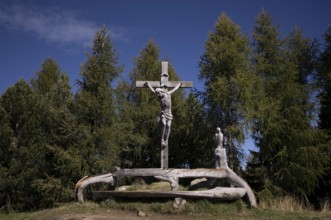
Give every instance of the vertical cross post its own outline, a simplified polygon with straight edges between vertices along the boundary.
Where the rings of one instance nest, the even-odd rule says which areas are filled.
[[[168,72],[168,62],[162,62],[161,79],[160,83],[163,90],[163,91],[168,92],[168,87],[167,89],[169,75]],[[169,153],[168,146],[168,142],[166,145],[162,145],[161,143],[161,163],[161,168],[163,169],[167,169],[169,165],[168,166],[169,162],[167,161],[169,161],[168,157]]]

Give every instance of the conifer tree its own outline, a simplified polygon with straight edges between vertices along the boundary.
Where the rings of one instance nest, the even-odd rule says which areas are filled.
[[[320,97],[321,101],[321,108],[319,117],[320,119],[319,126],[321,129],[325,129],[329,131],[331,131],[331,25],[330,25],[324,36],[325,46],[324,50],[323,51],[320,56],[320,65],[319,69],[320,77],[322,80],[322,93]]]
[[[242,150],[241,145],[244,141],[245,125],[248,115],[248,105],[251,99],[251,94],[250,89],[252,84],[250,75],[249,60],[249,43],[247,37],[240,33],[240,28],[232,22],[230,18],[223,13],[218,19],[215,25],[215,30],[209,34],[209,38],[205,44],[205,51],[201,58],[200,65],[200,71],[199,78],[204,81],[205,90],[202,95],[204,102],[207,107],[208,120],[214,131],[217,127],[221,127],[226,138],[225,144],[229,158],[230,166],[237,171],[240,167],[240,161],[242,158]]]
[[[331,197],[331,179],[330,175],[331,169],[331,112],[331,24],[324,35],[324,47],[322,52],[319,58],[319,66],[318,71],[319,77],[321,81],[320,85],[321,85],[320,103],[321,107],[320,106],[319,121],[319,128],[328,135],[327,139],[324,146],[324,150],[327,158],[329,158],[328,164],[326,166],[326,171],[323,179],[319,182],[320,187],[317,191],[318,195],[323,199],[327,198],[330,199]]]
[[[157,122],[157,118],[159,114],[159,104],[157,99],[149,90],[141,88],[135,88],[135,80],[151,80],[158,81],[160,77],[160,65],[159,58],[160,52],[158,47],[154,41],[150,40],[140,53],[138,57],[134,59],[134,66],[130,74],[130,83],[131,87],[128,99],[134,107],[134,113],[132,117],[134,124],[133,132],[136,137],[134,142],[130,144],[131,151],[136,158],[134,165],[140,167],[153,167],[158,166],[159,162],[158,153],[159,155],[159,127]]]
[[[78,157],[78,149],[75,144],[78,136],[75,127],[74,117],[71,112],[72,98],[72,94],[67,75],[61,71],[57,63],[52,59],[48,58],[43,63],[40,71],[37,72],[36,78],[31,81],[32,89],[26,82],[21,80],[17,84],[6,91],[1,98],[1,119],[3,122],[1,126],[1,139],[3,142],[2,154],[3,158],[2,168],[3,175],[9,177],[0,186],[6,193],[1,195],[5,202],[12,205],[12,207],[18,210],[27,210],[50,207],[56,203],[69,201],[73,199],[72,190],[77,180],[83,175],[82,168],[84,163],[83,159]]]
[[[9,177],[10,175],[10,168],[9,166],[13,152],[16,143],[13,134],[14,132],[10,125],[10,119],[9,115],[1,105],[0,106],[0,162],[1,160],[0,167],[0,176],[2,177],[0,180],[0,207],[2,207],[9,212],[11,211],[11,205],[12,195],[10,190],[12,181]]]
[[[80,126],[79,125],[81,140],[81,156],[85,159],[89,169],[88,173],[93,174],[107,172],[115,166],[119,164],[119,149],[116,140],[116,130],[112,128],[116,120],[115,104],[114,97],[114,89],[112,84],[118,77],[122,70],[118,63],[118,55],[111,41],[111,37],[108,29],[104,27],[96,32],[91,53],[87,53],[87,61],[82,65],[81,72],[82,79],[78,81],[79,88],[75,100],[75,113],[78,118]]]
[[[0,192],[2,200],[1,204],[6,203],[7,209],[24,210],[31,210],[39,208],[40,195],[32,185],[33,181],[43,175],[43,168],[46,163],[45,153],[45,139],[42,133],[41,127],[42,119],[40,115],[42,111],[41,103],[35,95],[29,86],[24,80],[19,80],[14,86],[7,89],[0,99],[1,118],[2,122],[0,126],[1,136],[0,138],[2,143],[1,165],[2,179],[0,186]]]
[[[254,72],[258,79],[256,86],[256,91],[259,101],[257,105],[253,127],[253,136],[256,144],[259,150],[258,154],[254,154],[252,160],[259,164],[256,168],[266,172],[265,176],[270,176],[273,172],[271,165],[270,158],[277,154],[278,150],[271,144],[271,140],[277,137],[269,135],[269,131],[275,131],[278,125],[277,122],[281,120],[278,114],[278,103],[277,102],[278,98],[274,98],[274,95],[279,94],[277,91],[277,77],[280,73],[280,67],[282,66],[282,62],[280,54],[281,53],[280,48],[282,44],[277,27],[273,25],[271,17],[264,11],[256,18],[256,23],[254,28],[253,39],[254,52],[252,56],[253,58],[253,64]],[[255,172],[259,174],[264,175],[260,172]],[[259,159],[253,158],[258,157]]]
[[[47,161],[42,171],[45,175],[33,181],[33,185],[41,195],[41,199],[39,202],[42,207],[48,207],[60,202],[67,202],[73,199],[72,190],[76,182],[84,173],[81,168],[84,164],[83,158],[79,157],[77,145],[77,136],[76,124],[72,110],[73,99],[68,77],[66,73],[62,72],[55,60],[48,58],[43,63],[40,71],[37,71],[36,78],[31,81],[32,85],[37,97],[42,103],[42,127],[43,135],[46,140],[46,153]]]
[[[134,133],[134,128],[135,124],[134,119],[135,109],[133,105],[129,100],[130,93],[132,89],[131,85],[127,81],[122,78],[119,82],[116,89],[115,93],[116,107],[116,111],[118,114],[117,121],[115,122],[116,128],[118,134],[116,138],[120,149],[120,168],[130,168],[136,165],[135,162],[139,156],[135,157],[133,156],[132,145],[137,142],[141,136],[137,133]]]
[[[303,199],[307,199],[307,196],[313,192],[317,185],[319,179],[324,171],[325,158],[318,146],[319,134],[313,129],[311,124],[312,116],[312,103],[310,103],[309,88],[307,83],[312,70],[309,65],[313,62],[309,54],[311,50],[308,39],[303,38],[302,33],[297,29],[290,35],[286,41],[281,39],[279,34],[278,27],[272,24],[272,17],[264,11],[258,16],[256,23],[254,33],[254,51],[253,58],[255,74],[260,79],[258,88],[259,100],[257,108],[256,117],[254,121],[253,133],[259,152],[253,155],[258,157],[261,165],[260,170],[264,170],[266,178],[264,184],[265,190],[271,190],[277,187],[289,193],[289,192]]]
[[[202,103],[197,97],[199,96],[197,91],[191,91],[191,92],[186,99],[185,108],[186,112],[186,116],[184,122],[185,127],[179,135],[177,141],[182,144],[178,147],[180,147],[177,151],[177,156],[181,162],[181,166],[188,168],[214,167],[214,151],[215,147],[213,139],[214,135],[215,129],[211,127],[208,120],[206,116],[207,114],[205,107]]]

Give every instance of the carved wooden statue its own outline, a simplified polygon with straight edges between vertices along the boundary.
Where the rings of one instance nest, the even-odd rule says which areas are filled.
[[[214,140],[215,144],[216,147],[214,152],[215,168],[217,169],[222,168],[226,168],[228,167],[227,163],[226,154],[226,150],[223,146],[223,133],[222,133],[220,128],[218,127],[214,136]]]
[[[175,88],[170,91],[165,90],[161,88],[157,88],[154,90],[152,86],[147,82],[146,81],[145,86],[149,87],[152,92],[157,95],[160,100],[160,105],[162,110],[160,115],[160,119],[162,127],[161,136],[161,147],[163,147],[163,148],[168,146],[168,141],[170,133],[171,125],[171,124],[173,117],[171,110],[171,94],[177,90],[182,85],[181,81]]]

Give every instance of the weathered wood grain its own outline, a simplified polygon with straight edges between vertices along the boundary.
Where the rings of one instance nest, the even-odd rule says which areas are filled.
[[[231,201],[233,200],[237,200],[241,198],[246,194],[246,189],[242,188],[217,187],[211,190],[195,191],[99,191],[93,192],[93,197],[96,199],[104,199],[112,197],[117,197],[138,198],[174,198],[178,197],[189,198],[212,198]]]
[[[115,178],[123,176],[153,176],[170,182],[173,190],[177,188],[178,182],[178,178],[200,178],[202,177],[219,179],[224,178],[230,183],[238,188],[231,188],[221,189],[217,187],[211,190],[201,191],[172,191],[168,192],[168,198],[169,197],[182,195],[186,197],[195,198],[201,197],[208,198],[226,198],[231,199],[240,198],[246,194],[251,207],[257,207],[256,199],[254,193],[248,184],[239,176],[229,168],[209,169],[167,169],[152,168],[148,169],[123,169],[117,170],[112,173],[96,176],[82,178],[76,185],[75,189],[77,198],[79,202],[84,202],[83,191],[88,185],[96,183],[109,183],[113,185],[115,184]],[[166,197],[167,193],[161,192],[145,192],[144,195],[152,197]],[[131,192],[110,192],[114,195],[124,195],[127,193],[132,196],[139,195],[139,192],[135,193]],[[228,198],[226,192],[230,193]]]
[[[183,83],[181,87],[182,88],[192,88],[193,86],[193,82],[191,81],[168,81],[166,85],[164,85],[168,88],[172,88],[175,87],[181,82]],[[161,87],[161,82],[158,81],[136,81],[136,87],[139,88],[146,87],[143,85],[147,82],[152,86],[152,87],[157,88]]]

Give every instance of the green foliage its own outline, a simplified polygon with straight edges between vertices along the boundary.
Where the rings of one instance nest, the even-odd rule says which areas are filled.
[[[68,202],[72,200],[74,195],[73,194],[72,189],[71,189],[62,183],[61,179],[58,178],[48,177],[45,179],[37,179],[32,182],[32,187],[36,188],[38,193],[40,193],[40,204],[42,204],[42,207],[52,207],[56,204],[60,202]]]
[[[85,159],[89,170],[88,174],[102,173],[111,170],[114,166],[119,165],[119,149],[117,145],[116,135],[113,131],[116,127],[115,123],[116,119],[115,104],[114,98],[115,96],[112,84],[122,70],[117,63],[118,55],[111,42],[109,32],[106,28],[102,28],[96,33],[92,50],[87,56],[88,60],[82,66],[81,72],[82,80],[78,82],[79,86],[79,90],[75,98],[75,114],[78,119],[79,127],[79,134],[82,138],[78,141],[81,146],[80,156]]]
[[[313,93],[310,83],[314,68],[314,44],[304,37],[301,30],[297,28],[291,33],[286,40],[281,40],[277,25],[273,25],[270,15],[263,11],[257,18],[254,34],[254,71],[258,79],[258,87],[259,100],[253,126],[253,133],[259,152],[254,154],[250,165],[255,164],[254,169],[261,176],[257,177],[264,182],[263,190],[270,188],[267,183],[270,183],[273,187],[277,187],[302,199],[307,200],[309,195],[313,194],[317,187],[320,179],[325,172],[327,160],[320,144],[324,143],[323,135],[312,126],[314,101],[312,97]],[[257,171],[264,170],[264,175]]]
[[[199,76],[200,80],[204,80],[205,90],[202,94],[203,101],[206,105],[208,110],[208,121],[211,128],[221,127],[227,140],[225,143],[229,156],[230,166],[237,170],[240,168],[240,161],[242,154],[241,144],[243,143],[245,130],[248,122],[250,105],[252,98],[252,82],[253,78],[251,72],[249,64],[249,43],[247,37],[240,33],[240,28],[235,24],[231,20],[228,16],[222,14],[216,23],[214,32],[209,33],[209,37],[205,45],[205,51],[202,57],[199,65],[201,70]]]
[[[137,167],[158,167],[160,162],[159,154],[160,138],[160,133],[158,120],[157,118],[160,112],[159,102],[156,96],[147,89],[141,88],[135,88],[135,80],[150,80],[159,81],[160,79],[161,65],[159,61],[159,48],[151,39],[140,53],[138,57],[134,59],[134,66],[130,74],[130,84],[129,93],[127,98],[132,108],[132,113],[131,117],[134,123],[133,132],[136,138],[134,138],[130,144],[132,164]],[[168,76],[173,77],[170,72]]]
[[[36,208],[35,202],[38,198],[33,187],[30,185],[32,181],[42,175],[39,171],[42,170],[46,160],[45,155],[45,140],[41,134],[40,126],[42,122],[40,115],[41,109],[41,103],[32,91],[28,84],[25,81],[21,80],[13,86],[9,88],[2,96],[0,101],[2,118],[4,124],[1,123],[1,135],[7,135],[2,138],[3,145],[1,145],[2,150],[1,159],[1,165],[2,179],[7,180],[1,182],[0,190],[2,199],[1,206],[7,206],[7,209],[31,209]]]
[[[43,62],[41,70],[37,72],[36,77],[36,78],[31,81],[33,88],[41,94],[49,93],[54,87],[55,84],[57,84],[62,74],[56,61],[50,58],[48,58]]]
[[[321,129],[325,129],[329,131],[331,130],[331,96],[331,27],[330,25],[327,31],[324,36],[325,46],[325,50],[321,53],[320,57],[319,74],[321,81],[322,87],[322,91],[320,97],[321,102],[320,121],[319,126]]]
[[[213,157],[213,142],[212,137],[211,130],[205,116],[206,112],[204,106],[196,97],[193,93],[190,93],[186,100],[184,108],[186,115],[180,117],[180,122],[175,126],[180,126],[181,130],[177,133],[173,132],[174,138],[178,143],[177,148],[173,150],[174,152],[172,155],[177,161],[179,167],[188,167],[193,168],[210,167],[214,165],[212,165]]]
[[[10,182],[4,177],[8,176],[9,172],[9,164],[11,159],[12,151],[16,149],[15,148],[16,142],[14,142],[13,133],[14,133],[10,126],[10,120],[9,115],[4,109],[1,104],[0,107],[0,147],[0,176],[3,178],[0,178],[0,207],[6,208],[7,211],[10,211],[11,207],[10,206],[10,196],[8,192],[7,194],[7,191],[10,187]]]
[[[324,196],[329,199],[331,198],[331,179],[330,175],[331,169],[331,164],[330,160],[331,156],[331,26],[329,26],[324,36],[325,47],[319,58],[319,64],[318,73],[320,81],[320,85],[321,92],[319,97],[321,108],[320,106],[319,121],[319,128],[325,132],[328,136],[327,140],[323,146],[325,156],[330,159],[323,179],[319,182],[319,188],[317,193],[322,197]]]
[[[84,165],[83,161],[75,151],[77,141],[76,134],[76,123],[72,112],[73,98],[67,75],[63,72],[55,61],[51,59],[46,59],[42,65],[41,70],[37,73],[36,78],[32,80],[32,85],[38,98],[42,101],[43,109],[43,120],[42,127],[43,135],[46,139],[45,154],[47,160],[41,177],[35,179],[32,184],[40,196],[40,201],[39,203],[41,207],[49,207],[60,202],[67,202],[74,198],[71,191],[74,186],[76,180],[80,178],[85,173],[81,170]],[[53,195],[47,199],[46,195]],[[43,85],[48,85],[47,90]]]
[[[1,99],[1,106],[3,106],[3,117],[4,122],[2,127],[7,133],[3,141],[8,137],[7,143],[4,142],[3,162],[1,171],[8,177],[1,194],[6,202],[8,207],[20,210],[43,208],[52,206],[56,203],[69,201],[73,198],[72,194],[72,190],[76,181],[83,176],[82,168],[84,163],[75,150],[77,141],[74,117],[71,112],[70,107],[72,104],[72,95],[67,75],[60,70],[56,62],[51,59],[46,59],[42,65],[41,70],[37,73],[36,78],[32,80],[33,90],[25,81],[20,81],[13,87],[7,90],[3,95]]]

